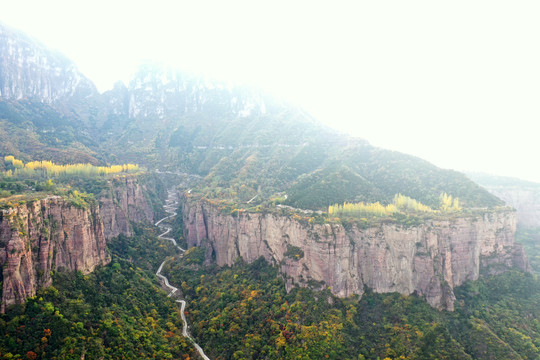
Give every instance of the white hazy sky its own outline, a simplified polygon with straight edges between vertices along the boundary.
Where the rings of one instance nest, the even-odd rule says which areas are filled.
[[[415,1],[262,1],[98,0],[86,1],[0,0],[0,21],[20,29],[65,54],[104,92],[118,80],[128,81],[138,64],[146,60],[155,60],[220,79],[255,84],[302,106],[320,120],[338,129],[366,139],[375,145],[419,156],[441,167],[513,176],[540,182],[540,20],[540,1]]]

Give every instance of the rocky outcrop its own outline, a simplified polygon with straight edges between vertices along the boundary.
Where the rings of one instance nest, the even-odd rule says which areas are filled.
[[[99,199],[99,203],[101,218],[103,222],[104,233],[106,238],[110,239],[122,234],[130,237],[133,233],[131,222],[152,224],[154,221],[154,213],[150,203],[145,195],[146,189],[138,182],[136,178],[127,176],[113,179],[111,182],[110,190]]]
[[[240,117],[265,114],[267,110],[262,94],[256,94],[252,91],[236,86],[232,86],[195,76],[153,63],[141,65],[128,87],[128,94],[117,91],[111,92],[111,99],[115,100],[112,109],[114,114],[120,114],[120,109],[125,109],[124,104],[128,104],[127,110],[129,118],[164,119],[171,116],[176,117],[189,114],[210,112],[229,114]],[[119,94],[130,98],[117,98]],[[119,108],[118,104],[123,104]]]
[[[99,211],[95,205],[91,205],[87,208],[80,208],[73,205],[68,201],[58,196],[51,196],[40,200],[28,203],[3,210],[0,214],[0,265],[2,269],[2,300],[0,311],[4,311],[6,306],[21,302],[26,298],[34,295],[37,289],[52,284],[51,271],[61,269],[77,270],[86,273],[91,272],[96,266],[108,263],[110,259],[106,251],[106,243]]]
[[[207,203],[185,201],[183,207],[185,235],[189,246],[206,246],[208,258],[215,258],[217,265],[232,265],[237,258],[250,262],[262,257],[279,266],[288,279],[288,285],[321,282],[329,286],[334,294],[344,297],[356,294],[363,295],[365,285],[377,292],[398,292],[404,294],[417,293],[425,298],[433,307],[453,310],[455,297],[452,289],[468,280],[476,280],[482,271],[497,273],[516,265],[527,271],[527,263],[520,245],[513,243],[516,224],[515,215],[512,211],[487,213],[480,216],[460,217],[449,220],[430,220],[421,225],[407,228],[391,222],[363,229],[355,225],[345,228],[339,224],[312,224],[286,216],[258,213],[241,213],[236,216],[225,214]]]
[[[67,200],[58,196],[51,196],[41,200],[15,206],[0,213],[0,262],[2,289],[0,311],[4,311],[6,306],[21,302],[29,296],[33,296],[38,288],[48,286],[52,283],[51,270],[63,269],[80,271],[88,273],[94,270],[96,266],[107,264],[110,258],[106,250],[106,240],[121,234],[128,236],[133,234],[132,222],[152,224],[154,219],[153,209],[145,194],[147,190],[134,176],[123,176],[111,180],[106,195],[100,198],[98,204],[92,204],[85,208],[74,206]]]
[[[20,32],[10,28],[0,22],[0,74],[0,99],[11,100],[32,99],[47,103],[53,103],[59,101],[78,101],[91,96],[97,96],[97,91],[95,85],[83,75],[78,70],[72,62],[60,53],[52,51],[39,42]]]
[[[540,185],[535,187],[523,188],[510,187],[506,188],[502,187],[487,187],[488,191],[505,201],[509,205],[515,208],[517,212],[517,217],[518,225],[525,227],[540,227]]]

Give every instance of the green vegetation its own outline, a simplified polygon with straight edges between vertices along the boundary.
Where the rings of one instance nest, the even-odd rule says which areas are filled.
[[[287,245],[287,249],[284,255],[294,260],[298,260],[304,257],[304,252],[299,247],[288,244]]]
[[[537,277],[517,272],[511,272],[498,276],[494,276],[475,282],[469,282],[456,291],[456,295],[460,304],[456,319],[451,324],[456,327],[456,339],[462,343],[473,358],[518,359],[537,359],[540,355],[540,327],[538,321],[540,317],[540,283]]]
[[[439,208],[439,195],[444,192],[459,198],[461,202],[460,207],[468,208],[475,207],[491,207],[503,205],[501,201],[476,184],[458,172],[440,169],[420,159],[400,153],[364,146],[350,148],[344,149],[327,158],[326,162],[318,169],[298,177],[297,181],[293,182],[287,191],[289,195],[288,204],[295,207],[314,209],[326,208],[330,205],[343,202],[356,203],[360,202],[373,203],[378,202],[385,204],[391,203],[395,194],[402,194],[433,208]]]
[[[187,249],[188,248],[186,240],[185,240],[183,235],[184,227],[182,213],[182,206],[180,205],[176,211],[177,212],[177,216],[176,216],[171,219],[172,231],[170,234],[171,237],[175,238],[179,246],[183,248],[183,249]]]
[[[335,203],[356,203],[360,202],[390,204],[395,194],[400,193],[433,208],[439,207],[441,193],[450,193],[462,201],[456,207],[491,207],[502,205],[502,202],[459,173],[442,170],[420,160],[410,161],[415,171],[400,168],[400,160],[393,160],[391,164],[379,164],[379,154],[382,150],[371,150],[368,146],[362,154],[366,159],[353,159],[343,158],[342,152],[329,150],[321,154],[321,163],[305,172],[306,167],[292,166],[292,162],[298,163],[301,156],[306,164],[311,164],[311,157],[303,150],[310,144],[283,149],[279,148],[243,148],[224,155],[217,164],[213,166],[201,187],[195,190],[206,198],[227,199],[235,203],[245,203],[257,195],[258,197],[252,203],[264,205],[279,193],[285,192],[288,196],[284,204],[303,209],[322,210]],[[366,160],[368,165],[358,166],[357,161]]]
[[[90,203],[95,203],[95,199],[93,194],[91,194],[81,193],[76,190],[72,190],[74,191],[70,191],[63,196],[67,198],[70,204],[80,209],[84,209],[88,207]]]
[[[181,284],[181,289],[189,304],[187,310],[194,336],[201,340],[207,354],[213,359],[291,359],[300,356],[305,359],[320,359],[327,355],[335,359],[343,354],[343,326],[339,314],[327,301],[330,292],[320,293],[317,299],[310,289],[295,289],[288,295],[276,269],[267,265],[264,260],[259,260],[250,265],[239,264],[232,268],[220,269],[216,267],[206,268],[170,262],[166,270],[171,276],[174,283]]]
[[[77,273],[57,273],[54,278],[54,286],[40,291],[23,306],[16,307],[0,318],[0,359],[31,358],[33,352],[39,359],[79,359],[83,357],[94,359],[101,358],[105,359],[178,358],[191,352],[190,345],[181,334],[182,323],[175,303],[168,299],[164,293],[157,290],[157,286],[149,274],[134,268],[128,262],[116,261],[109,266],[88,275]]]
[[[537,320],[540,315],[540,281],[531,275],[513,272],[468,283],[457,289],[456,312],[434,310],[422,298],[411,295],[365,293],[361,300],[336,298],[327,290],[315,290],[307,288],[293,288],[290,292],[286,292],[284,281],[276,269],[260,259],[249,265],[239,262],[230,268],[205,267],[178,259],[167,263],[166,270],[172,283],[181,289],[188,302],[187,312],[192,331],[212,359],[297,359],[299,355],[304,359],[344,358],[349,359],[535,359],[540,356],[540,328]]]
[[[61,196],[68,201],[71,205],[81,209],[86,209],[92,204],[96,204],[96,200],[93,193],[80,192],[69,187],[58,187],[49,179],[45,184],[45,186],[38,185],[37,188],[40,191],[29,191],[16,195],[11,195],[11,192],[7,193],[5,197],[0,197],[0,209],[6,209],[16,207],[23,204],[37,201],[48,196],[53,195]],[[2,184],[0,181],[0,187]]]
[[[112,114],[105,118],[95,112],[87,114],[92,121],[87,124],[79,124],[80,120],[57,114],[45,105],[20,102],[0,105],[0,119],[4,118],[6,145],[0,148],[0,154],[11,154],[23,160],[52,158],[34,149],[54,148],[51,154],[62,163],[74,162],[67,154],[87,154],[88,160],[79,162],[94,164],[102,163],[137,162],[151,169],[158,168],[202,176],[201,183],[193,187],[193,193],[209,199],[228,201],[240,210],[244,204],[269,206],[278,194],[287,195],[283,203],[296,208],[326,211],[329,205],[358,202],[389,204],[398,193],[437,209],[440,194],[445,192],[459,198],[463,208],[493,207],[502,204],[499,200],[458,172],[440,169],[425,161],[414,157],[373,147],[364,140],[348,137],[318,124],[301,110],[265,99],[266,113],[239,118],[225,109],[220,96],[208,100],[203,111],[188,114],[173,105],[163,116],[163,121],[158,122],[143,117],[134,121],[127,116]],[[28,147],[21,139],[24,127],[31,130]],[[9,140],[8,133],[18,134]],[[56,128],[59,123],[68,130]],[[140,70],[145,74],[153,69]],[[0,127],[0,144],[2,132]]]
[[[138,225],[134,227],[134,236],[129,237],[122,234],[115,238],[107,244],[109,250],[113,256],[129,262],[146,271],[150,274],[154,274],[155,271],[166,257],[176,253],[176,250],[172,242],[157,238],[159,231],[152,227],[144,227]]]
[[[401,154],[374,148],[367,145],[343,149],[325,145],[326,139],[315,139],[312,143],[290,146],[286,148],[274,147],[263,148],[259,147],[224,150],[219,161],[209,169],[204,183],[193,191],[207,198],[228,200],[235,204],[249,202],[254,196],[258,197],[250,204],[265,205],[279,194],[286,193],[287,197],[284,203],[296,208],[319,210],[327,209],[329,205],[346,203],[375,203],[388,204],[392,202],[395,194],[400,194],[416,200],[432,208],[440,208],[440,193],[450,194],[460,199],[460,203],[449,205],[459,208],[493,207],[503,205],[501,201],[459,173],[440,169],[419,159]],[[314,151],[317,146],[326,150]],[[313,162],[312,156],[316,156],[318,162]]]
[[[128,164],[107,166],[94,166],[90,164],[79,164],[59,165],[49,161],[34,161],[25,163],[11,156],[4,156],[4,171],[0,172],[0,208],[7,208],[31,201],[35,201],[52,194],[64,197],[73,205],[80,208],[85,208],[91,203],[106,189],[119,177],[132,176],[138,176],[143,174],[137,165]]]
[[[80,118],[72,113],[67,114],[58,107],[37,101],[26,100],[12,101],[1,100],[0,105],[0,156],[11,154],[24,160],[40,160],[53,159],[61,163],[86,163],[97,164],[100,160],[103,161],[95,151],[99,147],[96,139],[81,122]]]
[[[370,202],[385,201],[380,191],[375,184],[372,184],[359,174],[346,167],[341,167],[331,166],[324,169],[316,170],[310,173],[301,175],[291,186],[287,191],[289,198],[286,203],[292,206],[300,208],[313,209],[319,208],[319,204],[324,207],[337,203],[352,202]]]
[[[329,205],[360,202],[388,204],[392,202],[394,195],[400,193],[435,209],[439,207],[439,194],[447,193],[459,198],[463,208],[493,207],[502,205],[501,201],[458,172],[440,169],[425,161],[411,156],[373,147],[363,140],[350,138],[318,125],[298,110],[287,108],[264,115],[240,118],[219,114],[212,116],[205,114],[172,116],[162,123],[139,121],[131,127],[121,136],[114,135],[106,143],[117,157],[125,161],[136,159],[150,168],[160,166],[171,170],[200,175],[203,179],[192,189],[192,193],[208,199],[229,201],[236,209],[245,204],[266,206],[279,194],[287,196],[282,203],[296,208],[326,211]]]
[[[205,248],[193,247],[189,249],[184,253],[184,255],[183,260],[185,264],[190,265],[202,265],[205,259]]]
[[[368,224],[363,218],[389,219],[412,226],[435,214],[450,218],[477,208],[495,209],[503,203],[458,172],[440,169],[418,158],[373,147],[363,140],[349,138],[317,124],[301,111],[265,98],[266,113],[240,117],[229,110],[227,93],[209,93],[202,110],[186,114],[185,107],[167,104],[161,118],[112,113],[96,98],[89,103],[49,105],[30,101],[0,101],[0,156],[8,155],[5,163],[0,163],[0,205],[11,206],[55,193],[68,198],[74,206],[86,207],[116,180],[106,174],[131,172],[135,167],[101,167],[97,164],[138,162],[145,166],[198,175],[198,184],[191,186],[190,196],[218,207],[223,212],[239,218],[253,212],[273,212],[307,224],[336,221],[323,212],[331,206],[331,215]],[[286,291],[286,279],[261,259],[249,265],[240,263],[230,268],[205,267],[206,249],[191,248],[182,259],[167,262],[171,282],[179,287],[188,301],[188,314],[194,334],[214,359],[327,359],[486,359],[539,358],[540,285],[535,277],[514,272],[468,284],[457,290],[456,312],[438,312],[417,296],[366,293],[362,298],[338,299],[320,284]],[[112,264],[88,275],[58,272],[54,277],[54,287],[40,291],[36,297],[0,316],[0,358],[91,359],[189,358],[194,352],[180,333],[181,324],[176,304],[159,289],[153,272],[165,258],[177,253],[170,242],[157,240],[154,230],[137,228],[134,237],[120,236],[108,244],[113,258]],[[288,245],[285,256],[296,261],[304,256],[300,248]],[[536,249],[534,234],[527,233],[522,240],[529,250]],[[173,233],[180,238],[183,224],[177,216]],[[44,160],[54,159],[56,163],[80,165],[60,166]],[[453,194],[459,201],[439,194]],[[159,207],[159,200],[152,199],[153,207]]]
[[[261,258],[248,266],[240,261],[231,268],[204,267],[205,249],[191,248],[182,259],[169,260],[164,270],[171,282],[180,288],[189,305],[186,311],[194,335],[212,359],[532,359],[540,356],[540,281],[531,275],[512,272],[467,283],[456,290],[456,312],[435,311],[421,297],[368,292],[359,300],[357,298],[341,299],[333,296],[328,289],[316,290],[310,288],[294,288],[288,292],[280,272]],[[194,354],[190,345],[179,333],[182,326],[176,304],[158,290],[154,272],[164,258],[176,253],[171,243],[156,238],[156,229],[137,227],[134,237],[120,236],[108,244],[114,258],[111,264],[87,276],[80,273],[55,273],[53,287],[41,291],[24,305],[12,307],[6,315],[0,316],[0,358],[80,359],[84,353],[87,359],[188,358]],[[287,257],[300,258],[304,255],[291,245],[287,250]],[[316,289],[320,289],[321,284],[312,284]]]
[[[23,305],[12,306],[5,315],[0,315],[0,359],[147,359],[151,358],[166,359],[188,359],[195,354],[190,342],[181,335],[182,323],[177,304],[160,290],[154,274],[155,270],[164,257],[175,252],[170,242],[158,239],[153,229],[136,228],[136,236],[130,238],[123,236],[113,240],[109,245],[113,253],[112,263],[87,275],[76,272],[56,272],[53,277],[53,286],[40,291]]]

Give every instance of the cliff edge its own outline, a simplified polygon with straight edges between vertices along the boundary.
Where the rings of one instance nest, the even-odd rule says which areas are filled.
[[[108,263],[110,258],[106,251],[106,243],[99,211],[95,205],[90,205],[86,208],[82,208],[72,205],[69,201],[58,196],[50,196],[46,198],[0,211],[0,265],[3,269],[2,276],[2,301],[0,311],[4,311],[6,306],[24,301],[28,296],[33,296],[39,287],[47,286],[52,283],[51,271],[64,268],[89,273],[97,266]]]
[[[105,193],[100,197],[99,202],[100,213],[104,228],[104,233],[107,240],[122,234],[130,237],[133,233],[131,222],[152,224],[154,221],[154,212],[151,204],[145,195],[147,191],[144,186],[139,183],[135,177],[120,177],[111,180],[111,184]]]
[[[271,263],[278,265],[288,280],[288,286],[295,284],[302,286],[323,282],[337,296],[346,297],[354,294],[363,295],[365,286],[380,293],[395,292],[406,294],[416,293],[426,298],[429,304],[439,309],[453,310],[455,298],[453,289],[468,280],[477,280],[481,272],[498,273],[515,266],[528,271],[528,263],[521,246],[514,242],[516,220],[514,211],[487,212],[481,215],[456,217],[448,220],[429,220],[418,226],[405,227],[395,222],[382,223],[372,227],[362,228],[354,224],[346,228],[340,224],[312,224],[297,220],[290,216],[282,216],[270,213],[240,213],[235,216],[221,212],[215,207],[203,201],[187,201],[183,204],[184,234],[189,246],[204,246],[207,250],[207,259],[213,258],[218,265],[232,265],[238,257],[249,263],[262,256]]]
[[[38,288],[52,285],[51,271],[61,269],[73,270],[88,273],[94,270],[97,266],[107,264],[110,260],[106,247],[106,241],[121,234],[128,236],[133,234],[132,222],[153,224],[154,214],[151,202],[146,195],[148,189],[135,177],[118,177],[111,180],[104,192],[97,202],[93,201],[84,206],[72,202],[68,199],[58,196],[52,196],[12,206],[0,211],[0,275],[1,297],[0,312],[4,312],[7,306],[22,302],[28,297],[33,296]]]

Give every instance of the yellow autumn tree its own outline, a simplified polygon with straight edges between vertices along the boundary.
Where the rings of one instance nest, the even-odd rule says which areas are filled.
[[[412,198],[405,196],[401,194],[396,194],[394,197],[393,203],[398,210],[406,212],[433,212],[433,209]]]
[[[416,200],[401,194],[396,194],[394,197],[393,202],[387,205],[384,205],[378,202],[372,203],[366,203],[362,202],[358,203],[350,203],[346,202],[342,204],[336,204],[328,206],[328,214],[335,216],[343,216],[358,217],[363,216],[367,217],[372,216],[380,217],[385,216],[389,216],[395,213],[431,213],[435,211],[428,206]]]
[[[32,161],[25,164],[20,160],[16,159],[12,155],[3,157],[6,164],[11,164],[15,169],[12,175],[24,177],[31,177],[36,174],[37,171],[44,173],[48,176],[73,175],[80,176],[95,176],[113,174],[132,172],[135,172],[139,170],[139,166],[135,164],[127,164],[107,166],[96,166],[89,164],[85,164],[79,163],[75,164],[59,165],[49,161]]]
[[[10,155],[9,156],[5,156],[4,159],[5,163],[10,164],[15,160],[14,156]]]
[[[6,165],[11,165],[16,168],[23,168],[24,166],[23,162],[22,161],[15,158],[14,156],[10,155],[4,157],[4,161]]]
[[[362,202],[358,203],[350,203],[346,202],[343,204],[335,204],[328,207],[328,215],[344,216],[382,216],[389,215],[396,211],[396,207],[392,204],[387,205],[383,205],[378,202],[374,203],[366,203]]]
[[[461,209],[458,198],[454,198],[450,195],[449,195],[445,192],[440,194],[440,210],[444,212],[453,211],[460,211]]]

